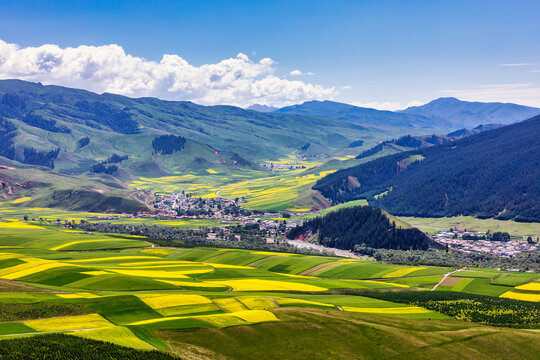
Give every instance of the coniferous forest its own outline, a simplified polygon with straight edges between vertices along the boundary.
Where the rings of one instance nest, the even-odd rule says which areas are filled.
[[[336,203],[365,198],[374,206],[384,209],[395,215],[435,217],[463,215],[471,215],[484,218],[512,219],[525,222],[540,221],[540,129],[540,115],[523,122],[475,135],[453,142],[397,154],[381,158],[331,174],[317,182],[313,189],[318,190],[326,197]],[[387,192],[384,196],[376,196]]]
[[[288,234],[288,238],[292,239],[302,236],[317,235],[320,244],[329,247],[347,250],[354,250],[355,246],[362,245],[373,248],[400,249],[406,250],[411,249],[426,250],[430,244],[430,239],[422,232],[416,228],[404,229],[399,228],[379,209],[375,209],[368,206],[357,206],[355,207],[341,209],[321,217],[306,221],[301,225],[291,230]]]

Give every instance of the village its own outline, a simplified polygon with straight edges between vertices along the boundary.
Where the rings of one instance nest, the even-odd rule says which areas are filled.
[[[489,253],[497,256],[510,257],[519,253],[540,251],[540,245],[537,238],[536,242],[523,239],[513,239],[508,236],[508,241],[500,241],[494,240],[489,237],[489,233],[452,229],[446,231],[442,231],[435,235],[431,236],[433,240],[440,244],[447,246],[452,249],[466,253],[476,252]]]
[[[266,230],[270,233],[275,234],[283,234],[289,229],[296,226],[301,220],[290,217],[290,212],[268,212],[244,209],[238,205],[246,201],[240,198],[234,199],[229,199],[222,197],[207,199],[191,196],[191,194],[181,193],[175,193],[170,195],[160,194],[156,194],[153,205],[157,212],[155,216],[188,219],[208,219],[221,220],[224,226],[232,222],[243,225],[254,224],[259,224],[260,230]]]

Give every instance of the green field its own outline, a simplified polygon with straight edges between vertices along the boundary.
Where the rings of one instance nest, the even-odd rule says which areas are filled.
[[[441,267],[393,265],[371,261],[247,250],[202,248],[155,248],[143,239],[111,237],[104,234],[83,233],[37,222],[25,222],[13,217],[0,222],[0,335],[0,339],[5,341],[21,335],[60,333],[85,339],[108,342],[142,351],[157,349],[190,358],[197,352],[199,357],[260,358],[263,347],[276,357],[295,358],[288,348],[303,349],[315,358],[323,358],[336,351],[346,357],[358,351],[366,357],[391,356],[420,358],[422,346],[435,350],[454,349],[458,355],[465,351],[457,345],[465,341],[470,349],[480,346],[477,338],[501,339],[510,336],[517,342],[537,341],[540,334],[528,331],[496,329],[463,322],[424,307],[361,296],[357,292],[429,290],[453,269]],[[452,274],[454,291],[495,296],[525,296],[527,300],[534,299],[536,274],[515,273],[485,269],[468,269]],[[319,338],[335,332],[356,334],[348,340],[336,339],[321,346]],[[306,336],[316,328],[321,330],[302,342],[291,339],[278,346],[278,339],[287,339],[294,330]],[[523,358],[521,350],[507,344],[509,358]],[[387,338],[396,333],[400,346],[388,346]],[[442,333],[444,327],[460,329],[460,334]],[[266,345],[257,349],[248,344],[258,342]],[[380,337],[386,338],[384,345],[374,345]],[[429,330],[432,337],[429,341],[424,334]]]
[[[540,223],[529,223],[517,222],[510,220],[480,219],[470,216],[457,216],[455,217],[431,218],[407,217],[398,217],[403,221],[426,232],[437,232],[441,230],[447,230],[451,228],[465,229],[473,231],[487,232],[489,230],[491,233],[496,232],[507,232],[512,235],[519,236],[527,236],[540,237]]]

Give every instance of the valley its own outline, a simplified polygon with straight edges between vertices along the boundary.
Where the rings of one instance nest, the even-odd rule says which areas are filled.
[[[381,111],[332,102],[309,102],[264,113],[227,106],[208,106],[146,98],[138,99],[18,81],[0,81],[3,146],[0,150],[0,352],[34,351],[38,358],[51,347],[103,349],[103,355],[121,353],[123,357],[186,358],[190,359],[283,358],[424,358],[451,351],[455,358],[492,358],[496,351],[510,359],[533,359],[538,338],[540,300],[539,235],[535,161],[537,116],[513,125],[458,122],[453,114],[448,120],[428,106],[429,114]],[[509,123],[536,110],[487,104],[479,108],[502,112]],[[488,159],[500,159],[485,166],[480,176],[471,169]],[[478,104],[459,102],[465,109],[476,109]],[[441,188],[448,197],[441,201]]]
[[[368,351],[354,348],[369,357],[390,352],[404,357],[416,347],[419,340],[435,350],[461,340],[459,333],[496,334],[489,343],[508,333],[516,341],[534,341],[537,333],[526,330],[492,328],[488,325],[503,324],[520,327],[538,327],[538,302],[539,290],[538,273],[525,274],[483,269],[463,269],[456,271],[445,267],[392,265],[371,261],[259,251],[203,248],[182,249],[154,247],[145,238],[111,237],[104,234],[75,231],[39,223],[4,220],[0,225],[2,235],[0,308],[2,313],[0,350],[4,342],[34,334],[60,333],[85,339],[102,340],[140,350],[158,349],[182,356],[193,356],[201,351],[211,357],[220,355],[258,357],[246,344],[256,338],[271,345],[276,338],[286,337],[291,330],[305,335],[316,325],[318,337],[336,330],[338,326],[355,327],[360,337],[360,328],[392,333],[405,326],[410,330],[400,342],[405,346],[391,350],[374,345]],[[477,308],[469,308],[471,318],[453,319],[453,315],[438,307],[436,311],[405,303],[398,295],[395,301],[377,299],[378,291],[399,290],[379,293],[388,297],[420,289],[440,296],[430,301],[461,301],[476,294],[494,296],[501,299],[497,305],[516,317],[500,319]],[[276,355],[295,356],[286,349],[290,346],[308,346],[301,336],[289,338],[287,347],[275,345],[265,351]],[[247,337],[228,345],[218,340],[207,343],[207,333],[217,339],[245,331]],[[330,340],[324,349],[312,344],[321,358],[340,344]],[[508,344],[506,350],[509,358],[530,358],[523,352]],[[451,275],[433,293],[429,291],[450,271]],[[462,329],[454,336],[442,335],[450,328]],[[21,311],[25,308],[44,309],[38,317],[30,311]],[[480,316],[483,326],[468,322]],[[430,341],[421,334],[428,329],[432,333]],[[474,336],[466,342],[474,346]],[[362,341],[376,341],[369,336]],[[519,312],[527,311],[528,318]]]

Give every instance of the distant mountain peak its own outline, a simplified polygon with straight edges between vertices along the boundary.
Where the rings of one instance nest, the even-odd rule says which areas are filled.
[[[270,106],[262,104],[254,104],[246,108],[246,110],[251,110],[261,112],[272,112],[278,109],[277,107]]]
[[[534,116],[540,114],[540,109],[511,103],[491,102],[475,102],[465,101],[452,97],[442,97],[420,106],[410,107],[399,112],[409,114],[420,115],[432,118],[437,118],[446,120],[452,124],[454,129],[466,128],[470,129],[476,127],[481,124],[502,124],[506,125],[525,120]]]

